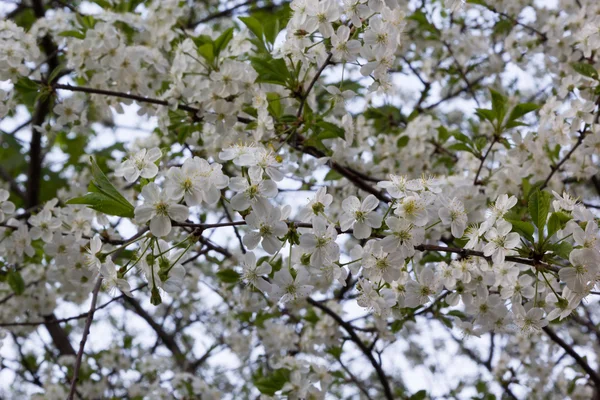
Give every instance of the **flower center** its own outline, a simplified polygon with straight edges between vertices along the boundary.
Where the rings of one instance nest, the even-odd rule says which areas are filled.
[[[159,215],[164,215],[164,216],[168,215],[168,204],[164,202],[160,202],[156,204],[155,209],[156,213]]]
[[[273,234],[272,233],[272,229],[270,226],[262,224],[259,229],[261,236],[265,236]]]

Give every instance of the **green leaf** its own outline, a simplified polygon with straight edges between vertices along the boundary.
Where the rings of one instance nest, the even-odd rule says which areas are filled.
[[[438,141],[443,144],[444,143],[448,140],[451,135],[450,131],[448,131],[448,129],[443,126],[439,126],[441,127],[438,127]]]
[[[496,114],[494,110],[478,108],[475,111],[476,115],[482,120],[486,120],[490,122],[494,122],[496,118]]]
[[[214,62],[215,56],[215,51],[214,44],[212,43],[206,43],[198,47],[197,51],[199,55],[203,57],[207,62],[211,64]]]
[[[15,294],[16,295],[22,295],[25,289],[25,284],[23,279],[19,271],[15,271],[13,270],[8,273],[7,278],[7,282]]]
[[[530,242],[534,242],[533,236],[535,229],[531,223],[524,221],[510,219],[506,221],[511,223],[513,228],[511,229],[514,231],[527,238]]]
[[[559,230],[564,228],[568,221],[572,219],[570,216],[562,212],[555,212],[551,214],[551,215],[548,221],[548,237],[550,237]]]
[[[402,148],[406,146],[408,146],[407,145],[409,141],[409,137],[407,136],[401,136],[397,141],[397,146],[398,148]]]
[[[503,122],[507,109],[507,105],[508,101],[507,97],[496,91],[489,88],[492,99],[492,109],[495,115],[498,122]]]
[[[257,389],[263,394],[270,396],[274,396],[276,392],[282,389],[285,384],[289,381],[290,377],[290,370],[283,368],[274,371],[267,376],[260,375],[254,378],[254,384]]]
[[[239,273],[232,269],[222,269],[224,270],[219,270],[216,274],[217,278],[223,282],[226,283],[237,283],[239,280],[241,275]]]
[[[229,28],[220,35],[214,42],[214,53],[215,57],[218,57],[221,51],[225,49],[229,43],[233,38],[233,36],[234,28]]]
[[[79,23],[85,30],[92,29],[93,29],[97,21],[96,20],[92,15],[85,15],[79,14],[75,14],[76,19]]]
[[[345,133],[344,129],[330,122],[324,121],[322,120],[315,123],[315,125],[323,129],[323,132],[329,132],[328,136],[323,136],[320,134],[317,136],[322,139],[331,138],[345,138]]]
[[[112,201],[101,193],[94,193],[92,192],[80,197],[73,198],[66,202],[69,204],[73,204],[88,205],[88,207],[102,213],[109,215],[121,216],[131,218],[134,216],[129,212],[129,208],[125,207],[118,203]]]
[[[256,317],[254,323],[257,327],[262,328],[260,329],[264,328],[264,324],[266,321],[280,316],[280,314],[276,313],[259,312]]]
[[[65,37],[73,37],[82,40],[84,40],[86,36],[86,34],[80,31],[76,30],[68,30],[59,33],[58,36]]]
[[[529,125],[523,122],[519,121],[508,121],[504,126],[505,129],[510,129],[515,127],[524,126],[529,126]]]
[[[113,8],[111,3],[107,0],[91,0],[92,2],[97,4],[106,10],[110,10]]]
[[[569,259],[569,256],[573,249],[572,245],[566,241],[562,241],[558,243],[554,243],[548,246],[548,249],[552,251],[555,254],[565,259]]]
[[[257,82],[264,83],[271,83],[283,86],[287,86],[288,82],[291,78],[287,65],[283,59],[275,59],[270,56],[266,57],[251,57],[251,64],[258,74]]]
[[[587,63],[583,63],[579,62],[581,63],[572,63],[571,65],[574,70],[580,74],[587,77],[591,78],[595,80],[599,80],[599,74],[597,70],[591,65]]]
[[[537,190],[531,194],[529,198],[528,205],[529,212],[533,222],[538,228],[540,235],[543,231],[548,215],[550,209],[551,199],[552,197],[549,193],[542,191]]]
[[[81,197],[74,198],[68,201],[67,204],[84,204],[95,210],[106,214],[130,218],[134,218],[134,207],[128,200],[124,198],[103,173],[93,158],[90,157],[91,165],[92,179],[88,187],[88,193]]]
[[[324,179],[325,181],[329,181],[338,180],[344,177],[343,176],[343,175],[332,169],[326,174],[326,175]]]
[[[474,150],[470,148],[470,147],[463,143],[457,143],[453,144],[448,147],[448,150],[461,151],[466,151],[470,153],[474,154]]]
[[[513,121],[518,119],[527,114],[538,109],[540,107],[536,104],[532,103],[521,103],[516,106],[513,109],[510,114],[508,118],[509,121]]]
[[[427,391],[425,390],[420,390],[412,395],[409,399],[410,400],[423,400],[427,398]]]
[[[331,354],[334,358],[338,359],[341,357],[342,353],[342,348],[338,346],[333,346],[335,347],[328,347],[330,348],[326,349],[326,353]]]
[[[507,19],[500,19],[496,24],[494,27],[493,32],[496,35],[504,35],[510,33],[514,26],[514,23]]]
[[[481,151],[486,145],[488,141],[486,137],[480,137],[476,139],[474,143],[477,150]]]
[[[261,45],[266,50],[264,43],[264,30],[263,26],[260,21],[255,18],[251,16],[237,18],[258,38]]]
[[[449,318],[442,316],[438,316],[438,318],[446,327],[451,328],[453,327],[453,320]]]
[[[39,85],[37,83],[30,79],[26,77],[22,77],[18,79],[18,80],[14,85],[15,89],[16,89],[21,93],[33,92],[37,93],[39,89]]]
[[[471,143],[471,138],[464,134],[458,131],[453,131],[452,134],[453,137],[459,141],[465,143]]]
[[[63,63],[61,63],[51,72],[47,79],[49,83],[50,82],[55,82],[59,76],[62,71],[65,70],[65,64]]]
[[[268,106],[268,110],[275,119],[279,119],[283,112],[283,108],[281,104],[280,95],[280,94],[273,92],[268,92],[267,95]]]
[[[451,310],[445,315],[449,315],[457,317],[461,319],[463,319],[467,318],[465,314],[462,312],[458,310]]]

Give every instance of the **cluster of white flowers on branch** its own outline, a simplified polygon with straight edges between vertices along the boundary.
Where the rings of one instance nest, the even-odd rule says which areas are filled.
[[[169,1],[93,1],[94,5],[35,0],[17,5],[0,25],[0,127],[0,181],[0,345],[9,331],[15,359],[7,358],[27,397],[41,390],[43,398],[166,397],[189,398],[243,398],[284,396],[300,399],[344,398],[348,392],[369,399],[426,398],[385,367],[395,345],[403,340],[411,344],[434,324],[482,371],[476,389],[483,396],[502,391],[509,398],[556,396],[587,399],[600,393],[598,312],[594,308],[600,285],[600,62],[599,5],[590,0],[560,1],[559,9],[537,4],[523,14],[520,2],[458,2],[370,0],[294,0],[289,3],[250,1],[219,11],[219,4]],[[113,131],[120,131],[118,114],[153,123],[153,130],[123,142],[113,140]],[[114,311],[119,303],[157,337],[154,347],[136,337],[139,326]],[[89,349],[100,319],[115,340],[99,351]],[[40,324],[46,327],[52,348],[26,353]],[[456,333],[490,339],[489,357],[484,358]],[[405,357],[416,365],[428,364],[428,350],[412,345]],[[230,371],[211,358],[226,350],[240,367]],[[57,317],[67,303],[81,306],[92,295],[88,311]],[[466,381],[448,391],[430,387],[430,397],[461,395]],[[74,323],[83,338],[75,349],[66,324]],[[366,378],[360,363],[366,361],[376,380]],[[595,354],[586,358],[569,343]]]

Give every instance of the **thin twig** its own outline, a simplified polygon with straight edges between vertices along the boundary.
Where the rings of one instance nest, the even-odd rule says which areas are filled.
[[[550,327],[546,326],[547,327],[542,328],[552,341],[554,342],[564,349],[575,361],[589,376],[592,381],[593,381],[596,388],[600,388],[600,375],[574,350],[572,346],[567,343],[554,332]]]
[[[315,85],[324,70],[329,64],[333,56],[333,53],[328,53],[327,57],[321,66],[317,71],[306,90],[303,94],[300,100],[300,104],[297,112],[297,116],[299,119],[302,115],[303,108],[312,89]]]
[[[0,327],[27,326],[34,326],[44,324],[50,325],[63,323],[88,317],[91,311],[88,311],[74,316],[59,319],[55,319],[49,322],[47,321],[28,321],[22,322],[4,323],[0,323]],[[94,312],[105,308],[112,303],[117,301],[127,296],[123,294],[119,296],[114,298],[95,308]],[[132,293],[141,289],[147,286],[147,284],[143,284],[140,286],[129,291]],[[3,301],[13,296],[8,295]]]
[[[311,298],[307,298],[308,303],[318,308],[331,317],[349,334],[351,339],[359,348],[368,359],[375,370],[382,385],[386,399],[393,400],[394,398],[389,382],[380,364],[375,359],[372,353],[362,341],[350,324],[345,321],[337,314],[324,304]]]
[[[73,375],[71,383],[70,392],[66,400],[73,400],[76,389],[77,382],[81,366],[85,345],[90,331],[90,327],[92,323],[94,314],[99,291],[102,285],[103,278],[100,275],[97,280],[94,288],[92,292],[92,299],[89,313],[87,317],[81,341],[74,368]]]
[[[55,89],[64,90],[75,92],[81,92],[91,94],[96,94],[129,99],[144,103],[166,106],[169,105],[167,101],[148,97],[121,92],[80,86],[76,86],[61,84],[54,84],[51,86]],[[197,108],[183,104],[178,104],[177,109],[197,114],[201,112],[201,110]],[[237,117],[238,122],[249,123],[253,120],[242,117]]]

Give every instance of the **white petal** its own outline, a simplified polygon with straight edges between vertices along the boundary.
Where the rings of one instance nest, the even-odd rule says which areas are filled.
[[[144,186],[141,193],[145,201],[145,202],[152,203],[159,201],[160,201],[161,193],[160,189],[157,184],[156,184],[152,182]]]
[[[189,210],[186,206],[178,204],[170,204],[168,209],[168,213],[171,218],[176,221],[181,222],[185,221],[188,218],[189,214]]]
[[[134,213],[135,217],[135,221],[139,223],[144,223],[150,220],[155,214],[154,208],[152,206],[146,205],[145,204],[135,208]]]
[[[371,211],[377,208],[379,204],[379,200],[373,195],[371,194],[364,199],[362,206],[362,211],[366,212]]]
[[[260,241],[261,237],[260,233],[258,232],[250,232],[244,236],[242,240],[245,246],[250,250],[252,250],[257,247]]]
[[[363,223],[356,223],[354,226],[354,237],[358,239],[364,239],[368,238],[371,234],[371,228],[367,225]]]
[[[150,223],[150,230],[153,235],[157,237],[161,237],[165,236],[169,234],[171,230],[171,222],[168,217],[163,215],[153,217]]]

